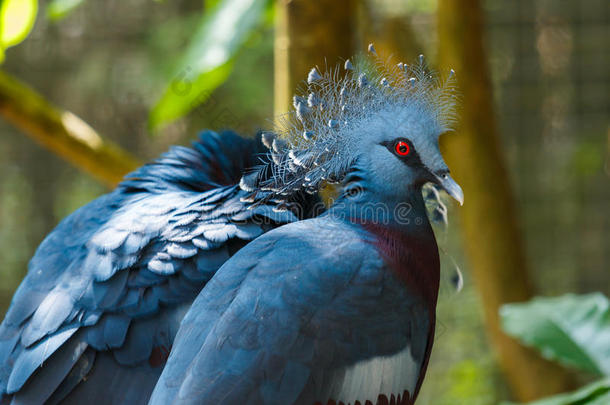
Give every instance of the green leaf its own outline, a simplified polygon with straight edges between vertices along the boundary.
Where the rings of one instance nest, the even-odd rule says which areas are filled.
[[[185,115],[194,108],[208,99],[212,91],[226,80],[232,69],[234,56],[260,21],[266,6],[267,0],[223,0],[204,17],[176,70],[171,81],[158,102],[152,109],[149,119],[149,125],[151,129],[155,129]]]
[[[590,384],[576,391],[557,395],[540,400],[528,403],[527,405],[605,405],[610,404],[610,379],[605,379]],[[509,403],[505,403],[502,405],[512,405]]]
[[[64,18],[80,5],[84,3],[84,0],[53,0],[47,5],[46,12],[48,18],[53,21],[57,21]]]
[[[216,7],[217,7],[221,0],[204,0],[204,5],[206,10],[215,8]]]
[[[174,120],[183,116],[198,105],[206,101],[214,90],[226,80],[232,69],[232,64],[230,61],[224,64],[206,72],[193,80],[188,77],[188,70],[174,79],[151,113],[149,124],[151,129],[155,129]]]
[[[35,22],[38,8],[38,4],[37,0],[3,0],[0,7],[0,45],[2,52],[2,60],[6,48],[16,45],[24,40],[30,32]]]
[[[503,306],[500,311],[503,329],[508,334],[517,338],[525,344],[537,348],[544,357],[600,375],[610,375],[610,304],[607,298],[601,294],[596,293],[585,295],[575,295],[571,294],[554,298],[537,298],[527,303],[509,304]]]

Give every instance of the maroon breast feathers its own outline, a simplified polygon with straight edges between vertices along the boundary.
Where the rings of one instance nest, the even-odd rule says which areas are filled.
[[[417,235],[391,226],[369,223],[362,223],[363,227],[375,237],[373,243],[386,263],[414,294],[420,295],[431,307],[435,309],[438,294],[440,274],[440,264],[437,244],[431,229],[422,225],[421,234]]]

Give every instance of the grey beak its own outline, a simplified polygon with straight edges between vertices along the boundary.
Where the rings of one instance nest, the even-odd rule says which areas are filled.
[[[448,173],[444,173],[439,175],[435,175],[439,186],[443,189],[461,205],[463,205],[464,200],[464,196],[463,192],[461,188],[451,177]]]

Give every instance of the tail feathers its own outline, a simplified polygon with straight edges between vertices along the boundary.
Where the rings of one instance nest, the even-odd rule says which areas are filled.
[[[214,188],[238,184],[242,175],[247,168],[255,166],[259,163],[258,156],[266,152],[259,135],[256,140],[244,138],[231,131],[224,131],[219,134],[213,131],[205,131],[200,134],[199,140],[193,143],[192,147],[174,146],[157,160],[140,168],[128,175],[120,186],[126,191],[141,191],[158,192],[177,191],[181,190],[203,192]]]

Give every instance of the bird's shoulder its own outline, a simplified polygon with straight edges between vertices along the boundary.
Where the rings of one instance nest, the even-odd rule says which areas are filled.
[[[288,277],[321,277],[328,278],[327,282],[334,278],[348,277],[364,266],[381,268],[383,264],[381,258],[376,252],[369,235],[358,226],[343,220],[323,215],[324,216],[289,223],[268,232],[251,242],[220,269],[217,276],[239,269],[250,282],[260,279],[261,283],[272,282],[280,282]],[[271,277],[275,280],[265,280]]]
[[[371,247],[371,237],[361,226],[341,218],[330,215],[322,215],[318,217],[294,222],[272,230],[259,239],[256,244],[267,244],[272,242],[275,253],[278,249],[287,250],[295,248],[305,251],[310,250],[316,250],[320,257],[330,260],[334,258],[341,259],[351,250],[359,250],[358,258],[365,255]],[[303,255],[303,260],[312,259],[312,255]],[[340,252],[347,249],[344,254]]]

